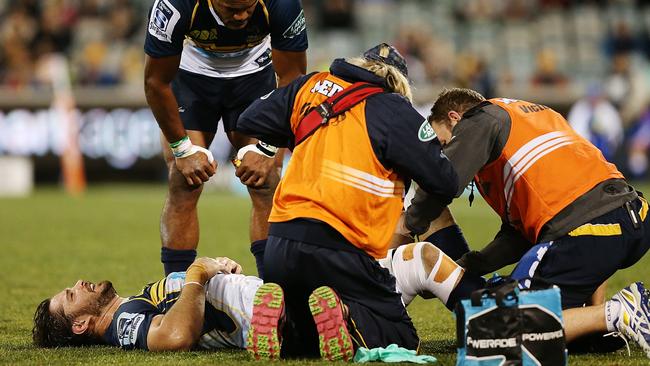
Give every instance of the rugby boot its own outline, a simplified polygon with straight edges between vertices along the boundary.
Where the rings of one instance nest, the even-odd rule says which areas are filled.
[[[282,289],[278,284],[272,283],[265,283],[256,291],[253,302],[253,312],[250,326],[247,337],[247,343],[246,350],[257,360],[278,360],[280,357],[281,343],[281,329],[284,318],[284,293]]]
[[[327,286],[322,286],[313,291],[309,297],[308,301],[310,310],[315,322],[319,337],[319,347],[321,358],[331,361],[352,361],[354,354],[353,341],[348,330],[347,321],[344,315],[344,308],[339,297],[333,289]]]
[[[619,311],[616,318],[613,323],[617,332],[627,340],[634,340],[645,352],[646,356],[650,358],[650,323],[649,318],[650,294],[641,282],[636,282],[624,288],[613,296],[610,301],[620,303]]]

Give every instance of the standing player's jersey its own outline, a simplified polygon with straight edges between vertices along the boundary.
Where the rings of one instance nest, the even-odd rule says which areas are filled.
[[[202,335],[197,346],[204,348],[244,348],[252,314],[252,301],[257,288],[263,283],[261,279],[250,276],[227,274],[219,274],[210,280],[206,286],[206,293],[205,316]],[[174,272],[161,280],[145,286],[140,294],[130,297],[119,306],[104,337],[108,344],[126,349],[148,349],[147,342],[147,337],[153,318],[158,315],[166,313],[177,301],[185,281],[185,272]]]
[[[208,76],[227,78],[250,74],[263,69],[271,63],[271,47],[283,51],[303,51],[307,49],[307,38],[304,15],[299,0],[259,0],[247,25],[243,29],[235,30],[227,28],[219,17],[210,0],[155,0],[149,16],[148,30],[144,47],[147,54],[152,57],[162,57],[182,54],[180,68],[187,71]]]

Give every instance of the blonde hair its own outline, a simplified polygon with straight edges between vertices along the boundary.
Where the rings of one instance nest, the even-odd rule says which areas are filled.
[[[360,57],[346,59],[346,61],[351,64],[362,68],[386,80],[387,85],[391,91],[402,95],[410,101],[413,99],[412,94],[411,87],[407,78],[395,67],[375,60],[370,60]]]

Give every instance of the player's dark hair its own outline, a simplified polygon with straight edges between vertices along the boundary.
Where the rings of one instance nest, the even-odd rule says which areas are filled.
[[[54,312],[50,311],[50,299],[45,299],[37,307],[34,317],[34,326],[32,330],[33,341],[36,346],[45,348],[78,346],[89,345],[98,343],[95,338],[87,334],[76,335],[72,331],[72,321],[61,312]]]
[[[446,121],[448,112],[453,110],[462,113],[484,101],[485,99],[481,94],[473,90],[464,88],[445,88],[438,96],[438,97],[431,109],[431,113],[427,120],[431,123],[438,121]]]

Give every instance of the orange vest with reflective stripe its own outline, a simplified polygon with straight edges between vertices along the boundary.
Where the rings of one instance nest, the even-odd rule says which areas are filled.
[[[496,160],[483,167],[475,177],[482,195],[503,220],[508,222],[521,232],[530,243],[535,243],[544,224],[575,200],[603,181],[613,178],[624,178],[614,165],[606,161],[601,152],[589,142],[577,134],[560,114],[545,106],[517,100],[498,98],[489,101],[508,112],[512,123],[509,136],[501,154]]]
[[[284,222],[299,218],[312,218],[325,222],[339,232],[351,243],[375,258],[385,258],[390,240],[402,209],[403,182],[393,170],[384,168],[375,155],[367,131],[365,115],[366,102],[362,101],[344,114],[328,122],[295,148],[290,162],[283,177],[276,190],[269,222]],[[313,75],[297,93],[290,121],[294,134],[298,124],[305,114],[328,98],[351,84],[327,72]]]

